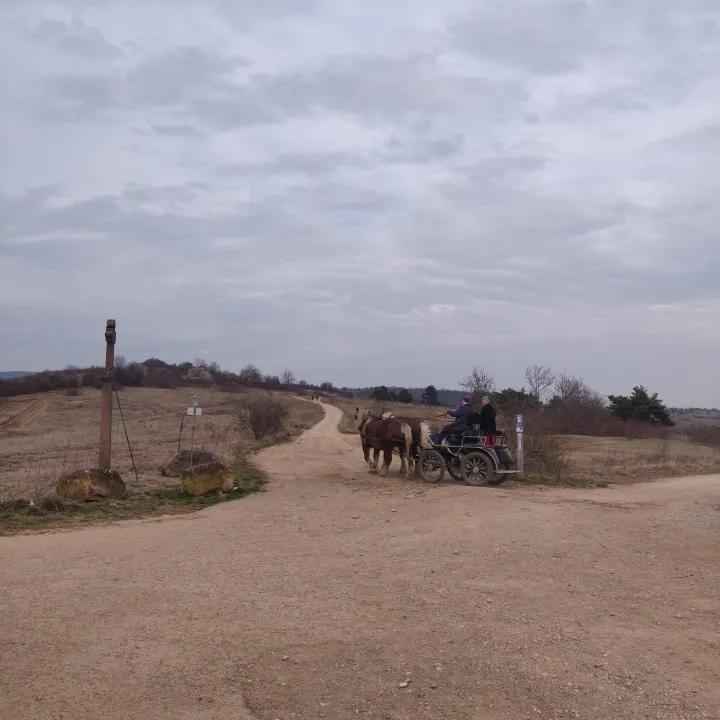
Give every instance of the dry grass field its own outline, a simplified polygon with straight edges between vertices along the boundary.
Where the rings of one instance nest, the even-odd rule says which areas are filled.
[[[296,436],[319,421],[323,414],[320,406],[285,393],[275,393],[288,410],[281,433],[257,441],[238,426],[237,417],[244,394],[211,389],[176,389],[125,388],[118,393],[137,473],[136,479],[120,412],[115,397],[113,409],[113,467],[119,471],[127,486],[131,498],[176,489],[180,480],[160,474],[161,467],[182,450],[190,450],[191,428],[185,413],[195,391],[204,414],[197,420],[195,448],[211,451],[229,466],[233,466],[249,452],[264,446]],[[0,502],[8,503],[20,499],[37,503],[53,495],[56,481],[65,472],[97,465],[98,429],[101,392],[86,388],[73,396],[63,392],[12,398],[0,405]],[[122,515],[145,514],[126,501],[112,504]],[[179,511],[163,501],[155,511]]]

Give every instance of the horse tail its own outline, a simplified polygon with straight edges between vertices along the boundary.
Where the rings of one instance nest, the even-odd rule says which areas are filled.
[[[425,450],[431,448],[430,431],[430,427],[424,422],[420,422],[420,431],[419,446],[421,450]]]

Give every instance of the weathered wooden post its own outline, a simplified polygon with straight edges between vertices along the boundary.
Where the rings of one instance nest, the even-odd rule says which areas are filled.
[[[105,336],[106,344],[106,353],[105,370],[103,376],[101,408],[99,451],[99,469],[106,470],[111,470],[111,452],[112,414],[113,373],[114,365],[114,351],[116,339],[116,323],[114,319],[108,319],[106,326]]]

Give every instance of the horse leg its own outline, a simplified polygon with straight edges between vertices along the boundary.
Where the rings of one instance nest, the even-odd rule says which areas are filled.
[[[404,449],[401,446],[400,451],[401,466],[400,467],[399,474],[409,477],[408,465]]]
[[[372,471],[373,473],[377,473],[378,472],[379,462],[380,450],[378,449],[374,449],[374,454],[372,467]]]
[[[365,460],[371,472],[372,472],[373,468],[370,458],[369,452],[370,448],[369,444],[366,438],[362,437],[362,447]]]
[[[386,441],[383,445],[383,465],[380,471],[379,475],[383,478],[387,476],[392,460],[392,443]]]

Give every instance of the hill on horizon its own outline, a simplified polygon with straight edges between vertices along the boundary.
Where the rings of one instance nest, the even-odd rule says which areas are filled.
[[[24,377],[36,374],[34,371],[0,371],[0,379],[11,379]]]

